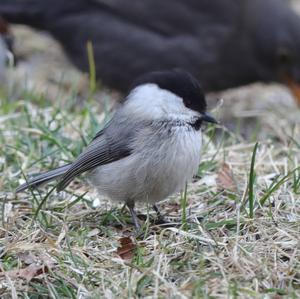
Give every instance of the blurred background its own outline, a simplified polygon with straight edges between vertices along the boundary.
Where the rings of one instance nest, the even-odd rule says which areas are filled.
[[[300,1],[261,0],[247,1],[222,0],[180,1],[133,1],[129,4],[119,0],[78,0],[72,1],[2,0],[0,4],[0,31],[2,38],[0,42],[0,73],[2,94],[15,98],[21,97],[24,90],[43,96],[50,102],[62,102],[75,92],[79,103],[85,100],[92,90],[100,104],[103,99],[109,97],[111,107],[125,94],[134,78],[147,71],[177,67],[188,70],[197,77],[208,95],[209,106],[225,125],[234,130],[238,127],[242,136],[248,138],[254,128],[274,126],[274,118],[284,118],[297,121],[297,108],[300,102],[300,59],[298,55],[300,48]],[[259,136],[263,139],[268,135],[265,130],[258,130]],[[95,76],[98,82],[93,82]]]

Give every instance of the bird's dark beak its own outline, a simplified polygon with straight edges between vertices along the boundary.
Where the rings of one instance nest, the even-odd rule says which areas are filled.
[[[207,113],[203,113],[202,115],[201,113],[201,120],[206,122],[215,123],[213,124],[218,124],[218,120],[217,122],[211,115]]]

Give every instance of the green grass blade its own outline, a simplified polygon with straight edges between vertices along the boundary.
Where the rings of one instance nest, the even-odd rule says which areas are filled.
[[[254,147],[252,155],[250,170],[249,178],[248,191],[249,212],[249,216],[252,220],[254,216],[254,203],[255,199],[254,192],[254,188],[255,180],[256,176],[254,166],[255,168],[255,162],[258,145],[258,142],[257,142]]]
[[[272,186],[271,187],[260,200],[259,202],[261,206],[263,206],[268,198],[277,190],[279,189],[281,185],[282,185],[289,180],[291,176],[295,174],[300,168],[300,167],[298,167],[291,171],[277,182],[278,183],[272,184]]]
[[[182,194],[181,199],[182,218],[182,226],[183,230],[185,230],[186,231],[188,227],[187,220],[187,215],[186,211],[187,207],[187,185],[186,183],[185,188]]]
[[[45,196],[39,204],[34,214],[33,220],[37,220],[36,219],[42,207],[47,200],[51,194],[56,188],[56,184]]]
[[[89,88],[91,96],[94,93],[96,89],[96,69],[94,55],[93,46],[91,41],[88,41],[87,44],[87,51],[89,66],[89,76],[90,74],[89,81]]]

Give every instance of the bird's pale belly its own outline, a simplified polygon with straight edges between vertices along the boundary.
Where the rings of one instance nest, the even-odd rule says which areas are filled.
[[[183,189],[186,183],[190,181],[197,172],[200,160],[201,142],[201,135],[200,131],[191,130],[181,135],[180,129],[177,135],[175,133],[171,140],[159,143],[155,141],[158,146],[154,147],[150,146],[152,150],[142,155],[137,152],[121,160],[97,168],[91,172],[89,178],[91,182],[101,194],[105,194],[113,200],[120,201],[140,201],[153,203],[164,199],[175,192]]]

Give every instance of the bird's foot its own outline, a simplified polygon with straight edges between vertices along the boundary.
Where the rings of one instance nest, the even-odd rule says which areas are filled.
[[[137,232],[140,232],[141,230],[141,226],[139,222],[139,220],[136,213],[134,209],[134,202],[130,202],[126,204],[128,205],[127,206],[130,212],[132,220],[133,223]]]

